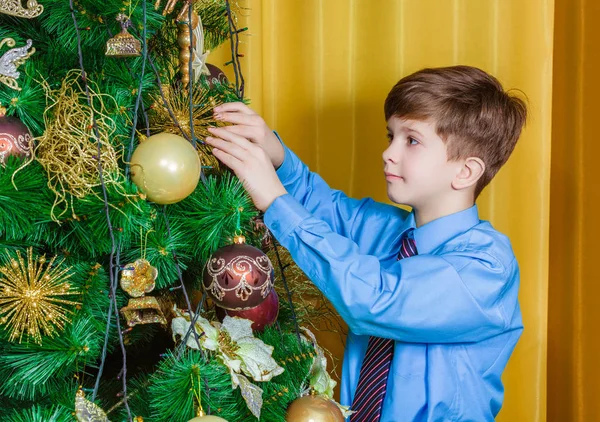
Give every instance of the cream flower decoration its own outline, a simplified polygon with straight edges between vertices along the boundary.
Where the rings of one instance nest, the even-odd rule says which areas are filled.
[[[252,321],[240,318],[226,316],[222,324],[215,322],[211,323],[198,315],[195,325],[195,329],[202,349],[214,352],[219,360],[229,368],[233,389],[240,387],[243,396],[251,412],[259,419],[262,406],[262,389],[250,382],[247,377],[251,377],[255,381],[269,381],[274,377],[284,372],[272,357],[273,347],[254,337],[251,327]],[[189,313],[175,309],[176,316],[172,321],[173,336],[175,340],[179,337],[183,339],[191,326],[191,319]],[[193,349],[199,349],[195,336],[191,332],[186,342],[187,346]]]

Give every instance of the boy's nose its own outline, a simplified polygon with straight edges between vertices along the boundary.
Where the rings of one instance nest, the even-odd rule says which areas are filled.
[[[396,163],[398,159],[398,152],[393,149],[391,145],[389,146],[384,151],[382,155],[382,156],[384,163],[391,162]]]

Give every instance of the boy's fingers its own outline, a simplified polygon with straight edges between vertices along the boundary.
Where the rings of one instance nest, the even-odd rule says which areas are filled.
[[[207,129],[211,134],[224,140],[235,144],[247,150],[247,149],[252,148],[252,144],[249,140],[244,137],[230,131],[226,130],[223,128],[217,128],[211,127]]]
[[[255,127],[243,125],[234,125],[232,126],[228,126],[222,127],[222,129],[248,139],[253,140],[257,139],[258,137],[257,131]]]
[[[248,151],[237,145],[231,142],[225,141],[221,139],[212,137],[206,137],[205,142],[214,147],[213,152],[215,148],[232,156],[241,161],[248,156]]]
[[[232,124],[252,126],[258,123],[257,119],[257,115],[252,114],[248,114],[233,112],[219,112],[214,116],[215,120],[227,122]]]
[[[229,103],[225,103],[218,106],[213,109],[215,113],[230,112],[238,112],[246,114],[257,114],[252,110],[248,106],[241,102],[231,102]]]
[[[225,165],[233,170],[237,173],[241,164],[241,161],[226,152],[221,150],[215,147],[212,152],[215,157]]]

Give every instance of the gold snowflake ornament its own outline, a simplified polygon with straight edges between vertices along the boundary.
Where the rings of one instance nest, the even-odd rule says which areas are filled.
[[[26,262],[19,251],[16,252],[16,258],[7,252],[8,264],[0,267],[0,327],[9,332],[9,341],[18,340],[20,344],[24,335],[38,344],[42,344],[42,336],[53,337],[59,330],[63,330],[66,324],[70,322],[69,316],[75,306],[80,303],[64,298],[80,294],[68,282],[71,276],[71,267],[62,267],[63,260],[56,262],[56,256],[46,263],[45,255],[34,260],[32,248],[28,248]]]

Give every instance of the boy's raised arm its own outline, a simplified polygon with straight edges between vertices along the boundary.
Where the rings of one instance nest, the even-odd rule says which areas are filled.
[[[362,208],[367,202],[350,198],[340,191],[331,189],[319,175],[310,171],[308,167],[288,148],[284,146],[279,137],[269,128],[261,117],[243,103],[227,103],[215,108],[215,119],[234,124],[222,128],[231,133],[246,138],[255,145],[259,145],[267,154],[277,172],[279,179],[289,194],[293,196],[310,212],[327,223],[334,232],[352,238],[352,228],[360,217]]]
[[[324,222],[313,216],[288,194],[274,200],[265,215],[265,222],[282,245],[289,249],[294,260],[333,304],[354,333],[362,335],[374,335],[407,342],[432,343],[477,342],[514,328],[513,315],[517,310],[518,269],[514,260],[506,266],[485,251],[468,249],[440,255],[420,255],[399,261],[387,269],[382,269],[378,257],[361,254],[356,243],[332,231]]]

